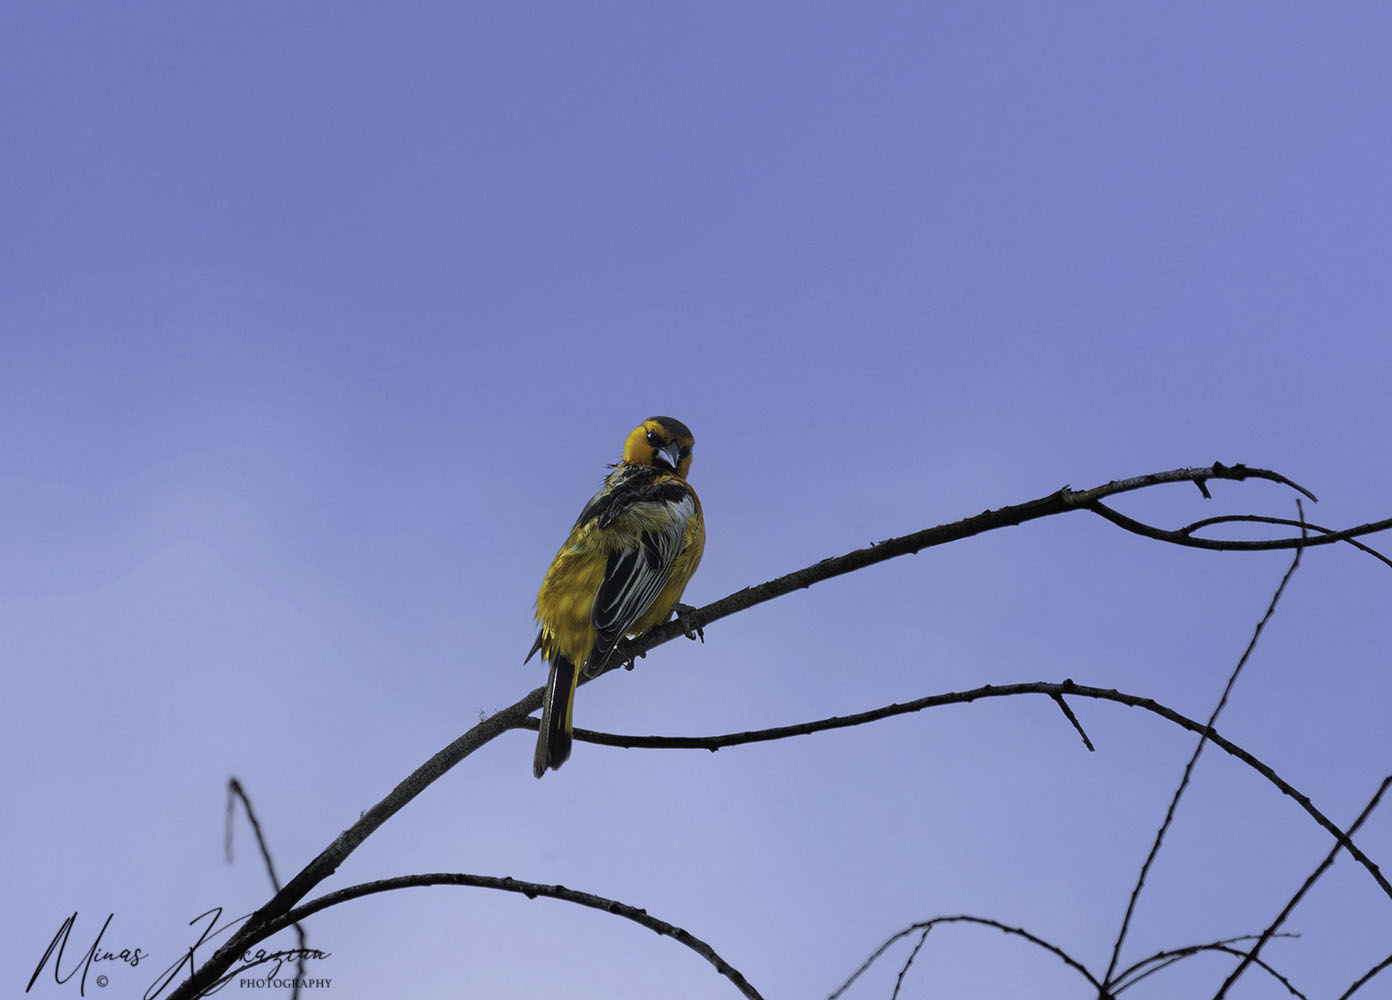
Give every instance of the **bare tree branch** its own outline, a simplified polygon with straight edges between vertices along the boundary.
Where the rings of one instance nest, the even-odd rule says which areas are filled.
[[[669,937],[701,956],[750,1000],[762,1000],[760,995],[741,973],[727,962],[706,942],[683,929],[653,916],[643,909],[615,900],[563,886],[529,882],[511,878],[458,873],[430,873],[395,877],[350,886],[318,897],[269,922],[266,926],[267,937],[322,910],[361,897],[408,888],[444,885],[468,886],[522,894],[531,899],[543,896],[599,910],[625,918],[661,935]]]
[[[606,672],[673,639],[745,609],[836,576],[852,572],[883,561],[994,530],[1076,510],[1087,510],[1105,517],[1120,526],[1155,539],[1189,547],[1241,550],[1291,549],[1303,543],[1299,537],[1254,542],[1198,539],[1135,521],[1101,505],[1101,499],[1167,483],[1191,482],[1198,485],[1204,496],[1209,498],[1208,481],[1260,479],[1284,485],[1315,501],[1314,494],[1275,471],[1216,463],[1207,467],[1177,469],[1114,481],[1081,491],[1065,487],[1047,496],[879,542],[837,557],[830,558],[762,584],[743,589],[684,616],[684,622],[672,621],[620,647],[620,656],[614,657]],[[1367,534],[1392,528],[1391,519],[1306,541],[1304,545],[1329,544],[1357,534]]]
[[[1192,482],[1208,497],[1208,481],[1261,479],[1291,487],[1313,499],[1309,491],[1274,471],[1215,463],[1208,467],[1179,469],[1111,482],[1080,492],[1066,487],[1045,497],[897,538],[817,563],[764,584],[743,589],[661,627],[624,646],[622,655],[630,659],[688,632],[778,596],[895,557],[989,531],[1079,509],[1095,510],[1100,499],[1164,483]],[[260,908],[204,964],[170,994],[170,1000],[192,1000],[218,981],[242,952],[266,936],[266,928],[284,916],[317,885],[330,876],[366,838],[417,795],[456,764],[504,732],[529,726],[526,716],[541,705],[542,688],[535,689],[520,700],[479,723],[421,765],[349,827]],[[1269,543],[1233,544],[1234,549],[1272,547]],[[1059,687],[1060,693],[1078,693],[1075,689]],[[1337,828],[1324,824],[1339,837]],[[1335,540],[1330,535],[1316,541]]]
[[[574,729],[576,741],[622,748],[675,749],[699,749],[714,752],[724,748],[771,741],[854,726],[950,704],[964,704],[985,699],[1037,694],[1053,698],[1054,694],[1108,701],[1148,711],[1195,734],[1207,734],[1207,741],[1251,768],[1300,806],[1367,870],[1385,894],[1392,900],[1392,885],[1374,862],[1355,845],[1341,829],[1324,815],[1305,794],[1288,782],[1255,755],[1196,720],[1149,698],[1115,690],[1080,685],[1069,679],[1062,682],[1028,682],[1004,685],[988,685],[963,691],[938,694],[857,713],[767,729],[700,737],[638,736]],[[538,725],[534,718],[526,721],[532,730]]]
[[[517,702],[476,725],[421,765],[339,836],[266,903],[252,914],[230,938],[193,974],[169,994],[169,1000],[193,1000],[212,988],[247,949],[267,936],[266,928],[281,918],[316,885],[333,874],[348,856],[374,831],[453,766],[502,733],[522,726],[526,715],[540,707],[543,689],[538,688]]]

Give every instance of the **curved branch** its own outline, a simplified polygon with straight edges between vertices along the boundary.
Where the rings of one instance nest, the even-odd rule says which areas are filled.
[[[1220,462],[1215,462],[1210,466],[1202,468],[1185,468],[1150,474],[1112,482],[1078,493],[1084,503],[1106,496],[1132,491],[1163,483],[1178,482],[1194,482],[1205,499],[1212,499],[1207,487],[1207,479],[1219,479],[1241,481],[1251,478],[1267,480],[1291,488],[1313,502],[1318,502],[1318,498],[1308,489],[1281,474],[1271,470],[1248,467],[1240,463],[1234,466],[1228,466]]]
[[[1257,935],[1247,935],[1205,944],[1160,952],[1138,963],[1117,976],[1114,996],[1149,977],[1178,962],[1205,951],[1213,951],[1246,959],[1250,954],[1232,946],[1235,942],[1253,940]],[[1292,995],[1302,1000],[1308,1000],[1287,978],[1262,959],[1251,957],[1252,963],[1276,980]],[[1147,965],[1152,966],[1131,978],[1126,978]]]
[[[1099,998],[1111,998],[1104,986],[1088,968],[1059,947],[1021,928],[1008,925],[993,919],[963,914],[947,916],[941,916],[913,924],[894,934],[880,945],[845,982],[828,996],[828,1000],[836,1000],[896,942],[916,932],[930,930],[938,924],[957,923],[968,923],[990,927],[1011,935],[1020,937],[1053,954],[1084,977],[1099,994]]]
[[[1143,709],[1197,734],[1207,734],[1207,741],[1247,765],[1299,805],[1368,871],[1387,896],[1392,900],[1392,885],[1373,861],[1303,793],[1251,753],[1197,721],[1153,700],[1119,691],[1076,684],[1070,679],[1059,682],[1027,682],[1005,685],[988,685],[963,691],[938,694],[857,713],[766,729],[703,737],[635,736],[574,729],[574,739],[590,743],[621,748],[701,749],[713,752],[726,748],[849,727],[949,704],[965,704],[981,699],[1034,694],[1091,698]],[[536,727],[536,720],[529,720],[531,729]]]
[[[1380,531],[1392,526],[1392,519],[1369,523],[1340,531],[1305,522],[1303,528],[1324,535],[1339,535],[1340,539],[1392,567],[1392,559],[1375,549],[1357,540],[1356,536]],[[1218,515],[1193,522],[1176,530],[1176,534],[1189,535],[1205,527],[1233,523],[1259,523],[1298,528],[1302,526],[1301,522],[1295,519],[1258,515]]]
[[[1358,536],[1379,532],[1392,528],[1392,518],[1337,531],[1318,529],[1327,533],[1303,540],[1299,537],[1259,540],[1210,539],[1192,536],[1189,532],[1204,522],[1173,530],[1159,528],[1131,518],[1099,502],[1093,502],[1087,508],[1127,531],[1152,539],[1186,547],[1225,551],[1249,551],[1289,549],[1330,544],[1351,540]],[[1392,566],[1392,561],[1366,546],[1355,542],[1355,545]],[[1272,523],[1293,523],[1274,519],[1243,517],[1240,520],[1260,520]]]
[[[709,944],[681,928],[652,916],[644,910],[619,901],[562,886],[528,882],[512,878],[456,873],[431,873],[389,878],[350,886],[318,897],[269,922],[266,926],[267,937],[322,910],[360,897],[407,888],[441,885],[459,885],[519,893],[531,899],[542,897],[558,899],[620,916],[664,936],[670,937],[702,957],[751,1000],[762,1000],[761,996],[740,972],[723,959]]]

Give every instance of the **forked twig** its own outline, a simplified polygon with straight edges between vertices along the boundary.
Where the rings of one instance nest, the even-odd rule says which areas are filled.
[[[905,978],[923,946],[932,928],[926,926],[922,931],[916,944],[901,967],[897,976],[895,986],[891,996],[891,1000],[898,1000]]]

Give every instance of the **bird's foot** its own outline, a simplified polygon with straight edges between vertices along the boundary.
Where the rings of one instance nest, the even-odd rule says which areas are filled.
[[[703,630],[700,624],[694,622],[691,617],[697,609],[692,606],[677,602],[673,607],[673,611],[687,638],[694,641],[698,639],[704,644],[704,637]]]
[[[631,640],[625,640],[616,648],[611,662],[615,663],[615,668],[620,667],[628,671],[635,669],[637,659],[646,657],[646,652],[633,653]]]

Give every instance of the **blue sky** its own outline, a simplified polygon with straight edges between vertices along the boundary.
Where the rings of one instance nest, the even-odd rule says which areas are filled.
[[[1311,519],[1339,527],[1392,515],[1386,448],[1392,368],[1390,13],[1374,4],[963,5],[346,5],[13,6],[0,15],[0,110],[9,152],[0,162],[0,651],[7,666],[0,732],[6,802],[5,982],[24,984],[63,918],[155,958],[107,973],[122,995],[137,996],[189,940],[188,920],[214,906],[245,914],[267,894],[244,823],[233,867],[221,858],[225,781],[246,783],[287,878],[428,755],[544,679],[527,652],[534,595],[550,556],[636,422],[660,412],[690,424],[709,546],[686,598],[696,604],[872,541],[1074,486],[1217,460],[1276,468],[1319,494]],[[1193,741],[1136,709],[1078,703],[1093,755],[1046,699],[985,702],[720,754],[578,748],[565,769],[534,782],[529,733],[504,736],[440,781],[363,845],[325,888],[416,871],[463,871],[561,883],[639,905],[709,941],[768,997],[826,996],[885,938],[917,919],[963,911],[1023,926],[1102,969],[1136,873]],[[988,683],[1064,679],[1134,692],[1206,718],[1290,556],[1165,549],[1078,513],[970,540],[831,581],[730,619],[580,692],[578,724],[616,732],[699,735],[790,723]],[[322,914],[308,928],[337,996],[733,996],[691,952],[620,921],[564,904],[434,888],[367,900]],[[1218,727],[1348,824],[1391,767],[1385,625],[1392,572],[1348,547],[1310,551]],[[1208,751],[1140,905],[1126,956],[1262,930],[1327,850],[1326,837],[1288,800],[1223,754]],[[1309,996],[1335,996],[1391,950],[1392,903],[1345,857],[1312,893],[1267,955]],[[1074,997],[1087,992],[1057,960],[991,931],[935,930],[906,981],[907,995]],[[1170,526],[1218,513],[1294,514],[1289,490],[1220,482],[1210,502],[1177,485],[1120,503]],[[1152,978],[1133,997],[1212,992],[1226,966],[1206,957]],[[1357,840],[1387,866],[1392,820],[1377,813]],[[887,997],[906,946],[848,996]],[[1276,995],[1254,975],[1237,996]],[[74,994],[46,979],[32,996]]]

